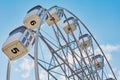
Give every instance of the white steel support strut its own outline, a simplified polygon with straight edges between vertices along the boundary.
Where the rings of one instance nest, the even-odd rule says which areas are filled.
[[[39,80],[39,72],[37,60],[38,60],[38,30],[35,38],[35,40],[34,53],[34,63],[35,75],[35,80]]]
[[[10,80],[10,74],[11,68],[11,64],[10,60],[8,60],[7,71],[7,73],[6,80]]]

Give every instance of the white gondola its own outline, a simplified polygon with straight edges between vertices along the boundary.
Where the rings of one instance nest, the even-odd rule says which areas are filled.
[[[80,48],[85,49],[86,49],[91,46],[92,42],[91,36],[89,34],[85,34],[79,37]]]
[[[64,22],[64,28],[63,28],[66,33],[67,34],[68,34],[75,31],[78,24],[77,20],[73,17],[69,17],[68,19],[64,20],[63,24]]]
[[[53,7],[49,12],[49,13],[46,18],[46,21],[49,26],[55,25],[54,24],[54,22],[56,23],[60,21],[63,16],[63,10],[62,9],[55,6],[54,5],[54,9]],[[55,21],[53,21],[53,20],[54,20]]]
[[[46,19],[44,15],[46,11],[47,10],[43,8],[39,5],[36,6],[32,8],[28,11],[26,16],[25,17],[23,22],[25,26],[31,29],[36,30],[38,27],[42,18],[43,17],[44,17],[42,21],[43,21],[42,24],[44,23],[45,19]]]
[[[108,80],[114,80],[116,79],[110,78],[105,79]]]
[[[8,38],[4,44],[3,44],[2,48],[3,52],[7,55],[10,60],[15,60],[25,55],[26,55],[33,45],[35,41],[35,39],[33,33],[24,26],[21,26],[17,28],[10,33]]]
[[[102,55],[100,54],[93,56],[92,59],[93,66],[98,70],[102,69],[104,66],[104,59]]]

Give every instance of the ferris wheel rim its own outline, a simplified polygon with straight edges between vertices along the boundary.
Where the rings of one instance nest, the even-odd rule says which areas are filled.
[[[116,80],[117,80],[117,79],[113,70],[106,56],[105,55],[105,54],[97,41],[93,35],[84,23],[73,13],[67,9],[62,7],[56,6],[63,9],[72,15],[76,18],[78,19],[78,20],[88,32],[94,40],[101,51],[106,60],[108,65],[110,68],[113,75]]]

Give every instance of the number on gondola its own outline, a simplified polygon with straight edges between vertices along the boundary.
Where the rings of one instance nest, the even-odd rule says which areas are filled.
[[[17,54],[19,51],[19,49],[17,48],[13,48],[11,51],[12,53]]]

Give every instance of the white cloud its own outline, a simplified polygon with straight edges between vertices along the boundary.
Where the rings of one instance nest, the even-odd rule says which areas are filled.
[[[105,54],[107,58],[109,61],[112,60],[112,53],[120,50],[120,45],[112,45],[108,44],[106,45],[100,45],[100,46]],[[101,54],[100,50],[98,49],[100,48],[96,48],[95,51],[96,54]]]
[[[23,78],[29,78],[30,77],[30,73],[34,66],[34,65],[33,61],[27,58],[24,58],[22,62],[19,66],[20,66],[20,68],[23,72],[21,76]]]
[[[116,52],[120,50],[120,45],[112,45],[109,44],[105,45],[100,45],[100,46],[105,54],[106,58],[107,56],[108,61],[112,60],[112,55],[115,51]],[[68,59],[69,63],[73,64],[71,63],[73,63],[73,58],[70,52],[68,55]],[[95,48],[95,54],[97,55],[98,54],[102,54],[99,48],[97,48],[99,47]],[[83,51],[82,50],[83,56],[83,57],[87,57],[87,54]],[[81,57],[79,54],[80,54],[78,49],[76,49],[75,52]],[[89,64],[89,60],[86,58],[85,60],[87,64]],[[77,56],[76,56],[79,61],[82,60]],[[91,55],[91,53],[88,54]],[[75,59],[75,61],[76,61],[76,60]]]
[[[26,58],[25,57],[23,61],[20,65],[21,69],[23,70],[27,70],[27,71],[31,70],[31,67],[32,69],[34,65],[32,61],[32,60]]]
[[[113,74],[108,74],[109,78],[113,78],[114,77]]]
[[[48,75],[46,71],[42,69],[40,72],[39,76],[40,80],[47,80],[47,75]]]
[[[120,70],[118,69],[113,68],[113,70],[115,73],[117,80],[120,80]],[[111,74],[108,74],[109,77],[113,78],[115,77]]]
[[[28,78],[30,76],[30,72],[28,71],[26,72],[21,75],[23,79],[24,78]]]
[[[61,76],[60,79],[61,80],[66,80],[65,76]]]
[[[101,45],[102,49],[107,52],[110,53],[114,51],[118,51],[120,49],[120,45],[111,45],[107,44],[109,45]]]
[[[118,80],[120,80],[120,71],[118,71],[118,77],[117,75]]]
[[[68,62],[72,64],[73,64],[73,58],[71,54],[69,52],[68,57]]]
[[[20,72],[20,69],[16,68],[15,69],[16,72]]]

